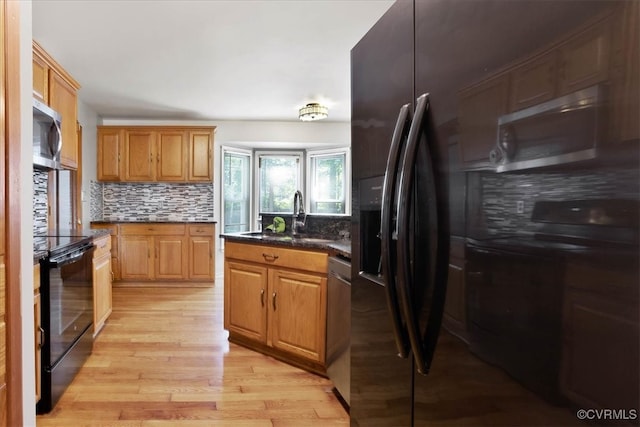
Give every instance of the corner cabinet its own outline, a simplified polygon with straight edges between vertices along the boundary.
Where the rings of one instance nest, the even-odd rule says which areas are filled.
[[[229,340],[257,350],[316,373],[326,375],[325,360],[326,346],[327,252],[315,250],[302,250],[273,246],[225,242],[225,270],[224,279],[225,293],[224,326],[229,332]]]
[[[132,127],[106,126],[98,126],[98,137],[97,176],[99,181],[146,182],[213,182],[213,136],[215,127],[175,127],[139,126]]]
[[[61,155],[61,162],[64,167],[70,169],[78,169],[79,154],[77,131],[78,127],[77,120],[77,93],[80,88],[79,83],[70,75],[35,41],[33,41],[33,57],[32,61],[33,75],[33,96],[43,102],[60,114],[62,118],[61,127],[63,144]]]
[[[112,285],[113,273],[111,267],[111,239],[109,235],[105,235],[94,240],[95,250],[93,257],[93,281],[94,303],[94,336],[100,332],[112,311]]]

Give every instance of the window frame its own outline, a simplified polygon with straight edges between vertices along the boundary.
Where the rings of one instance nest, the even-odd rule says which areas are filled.
[[[344,154],[345,159],[344,176],[344,199],[345,213],[316,213],[311,211],[311,197],[305,197],[305,209],[307,213],[320,216],[351,216],[351,151],[350,147],[332,147],[334,148],[312,149],[306,150],[306,171],[305,176],[306,180],[305,189],[305,194],[312,195],[312,176],[312,157],[326,157],[338,154]]]
[[[254,212],[256,216],[255,226],[260,227],[259,221],[262,213],[272,214],[272,212],[260,212],[260,200],[261,186],[260,177],[261,157],[289,157],[287,156],[298,158],[298,186],[301,191],[305,188],[306,177],[305,162],[305,150],[254,150],[254,159],[253,178],[256,191],[254,191]],[[293,201],[294,194],[291,194],[291,200]],[[293,209],[289,214],[293,215]]]
[[[225,165],[224,160],[227,153],[249,157],[249,175],[247,178],[249,187],[248,191],[249,227],[249,231],[253,230],[252,225],[255,224],[256,216],[254,209],[254,197],[252,196],[254,183],[251,175],[253,170],[254,158],[254,154],[253,150],[227,146],[224,146],[220,148],[222,152],[221,159],[221,168],[220,191],[221,195],[220,200],[221,200],[220,215],[222,219],[221,224],[221,231],[224,232],[226,224],[225,207],[225,191],[224,189],[225,185],[224,181]]]

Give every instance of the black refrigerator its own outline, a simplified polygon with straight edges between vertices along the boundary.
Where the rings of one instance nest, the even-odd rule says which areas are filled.
[[[638,261],[640,108],[638,1],[528,0],[397,0],[351,51],[352,135],[352,171],[351,426],[501,426],[638,425],[639,408],[638,299],[640,280]]]

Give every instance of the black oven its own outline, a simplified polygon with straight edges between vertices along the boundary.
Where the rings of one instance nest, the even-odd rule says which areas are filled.
[[[46,413],[52,409],[91,353],[93,342],[93,299],[92,256],[94,247],[90,237],[48,237],[44,238],[49,248],[47,257],[41,260],[41,294],[42,302],[41,311],[43,340],[41,373],[42,383],[42,396],[37,405],[37,414]]]

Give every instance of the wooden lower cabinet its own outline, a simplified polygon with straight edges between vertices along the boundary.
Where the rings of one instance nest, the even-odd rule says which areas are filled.
[[[162,281],[168,283],[199,282],[211,284],[215,277],[215,224],[195,223],[108,223],[103,224],[92,224],[92,228],[111,228],[111,259],[114,281],[137,282]]]
[[[110,240],[110,236],[107,235],[95,240],[94,243],[96,248],[93,259],[93,280],[94,302],[94,336],[101,330],[112,311],[112,281],[113,275],[111,267]]]
[[[225,272],[224,276],[225,294],[224,326],[229,332],[229,339],[314,372],[326,375],[325,365],[326,329],[326,290],[327,282],[326,271],[327,253],[319,251],[297,250],[286,248],[225,242]],[[303,270],[310,267],[313,271]]]
[[[203,280],[207,281],[215,279],[215,244],[214,240],[215,230],[215,224],[190,224],[188,227],[188,248],[189,252],[188,261],[188,275],[190,280]]]
[[[120,236],[120,275],[123,280],[149,280],[154,278],[154,265],[152,256],[153,244],[153,237],[133,235],[134,236]]]
[[[579,407],[599,409],[616,408],[624,409],[637,407],[640,397],[640,333],[637,259],[633,259],[626,266],[622,264],[615,266],[599,266],[596,260],[568,264],[566,270],[566,283],[563,313],[563,350],[560,385],[563,394]]]

